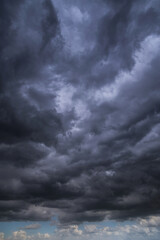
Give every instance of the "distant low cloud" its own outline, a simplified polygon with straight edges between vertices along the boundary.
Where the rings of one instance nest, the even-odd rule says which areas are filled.
[[[20,229],[27,230],[33,230],[41,228],[41,225],[39,224],[32,224],[25,226]]]
[[[143,225],[142,222],[149,221],[147,222],[157,219],[157,216],[151,216],[150,219],[144,218],[131,223],[132,222],[125,223],[124,221],[123,224],[119,223],[118,225],[108,226],[99,225],[95,224],[86,224],[82,227],[83,226],[79,227],[78,225],[70,225],[56,229],[53,234],[45,233],[41,233],[39,232],[34,234],[30,234],[27,232],[23,230],[13,232],[11,236],[10,235],[8,239],[5,238],[3,233],[1,233],[2,238],[0,238],[2,240],[17,240],[21,239],[28,240],[46,240],[44,239],[53,240],[62,240],[60,239],[69,240],[75,240],[73,239],[82,240],[88,240],[92,238],[94,240],[99,239],[99,238],[103,240],[108,239],[115,240],[128,239],[136,237],[136,239],[143,239],[141,240],[150,239],[159,240],[160,227],[157,225]]]

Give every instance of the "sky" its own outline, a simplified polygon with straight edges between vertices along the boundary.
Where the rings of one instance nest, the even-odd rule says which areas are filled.
[[[154,0],[13,0],[0,0],[0,7],[0,185],[0,240],[90,240],[128,240],[132,239],[143,240],[158,240],[160,235],[160,78],[160,0]]]

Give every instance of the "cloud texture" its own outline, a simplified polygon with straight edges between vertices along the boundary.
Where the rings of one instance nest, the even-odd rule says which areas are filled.
[[[106,218],[119,220],[123,220],[159,214],[160,210],[160,105],[160,75],[159,71],[160,55],[160,2],[156,0],[124,0],[120,1],[112,0],[85,1],[45,0],[2,0],[0,10],[1,21],[0,26],[1,39],[0,44],[0,159],[0,221],[21,220],[29,220],[33,221],[48,220],[57,215],[61,225],[76,224],[86,221],[100,221]],[[81,231],[75,227],[74,231]],[[25,231],[20,230],[23,236]]]
[[[56,229],[53,234],[46,233],[42,233],[30,234],[27,231],[23,230],[15,231],[7,238],[5,238],[3,233],[0,233],[0,240],[56,240],[63,240],[61,239],[70,240],[75,240],[73,239],[80,240],[88,240],[92,238],[93,240],[100,239],[118,240],[127,239],[132,239],[134,238],[143,240],[150,239],[158,240],[160,231],[159,225],[160,219],[159,217],[152,216],[146,219],[138,219],[134,224],[132,223],[114,226],[115,227],[103,226],[98,226],[95,224],[88,224],[82,227],[80,227],[77,225],[70,225],[66,227]]]

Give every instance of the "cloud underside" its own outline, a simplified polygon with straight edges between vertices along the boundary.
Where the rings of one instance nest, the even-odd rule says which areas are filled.
[[[19,1],[2,0],[0,10],[1,21],[0,26],[1,37],[0,50],[0,86],[1,90],[0,99],[0,221],[21,220],[48,220],[57,215],[61,224],[74,223],[80,223],[86,221],[101,221],[106,218],[120,220],[124,220],[158,214],[160,210],[160,163],[160,76],[159,72],[160,54],[159,15],[160,4],[158,0],[129,1],[125,0],[119,2],[114,0],[89,1],[27,0]]]

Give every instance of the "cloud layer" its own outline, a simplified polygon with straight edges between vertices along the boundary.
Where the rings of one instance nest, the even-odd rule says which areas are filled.
[[[70,225],[66,227],[56,229],[53,234],[45,233],[39,233],[31,234],[24,230],[15,231],[7,238],[5,238],[4,234],[0,232],[0,240],[46,240],[44,239],[51,240],[59,240],[63,239],[67,240],[71,239],[82,240],[82,239],[87,240],[92,238],[93,240],[96,239],[107,239],[111,240],[132,239],[135,237],[142,240],[149,239],[153,239],[158,240],[160,231],[159,225],[160,221],[160,217],[154,216],[152,216],[146,219],[140,219],[138,220],[133,224],[130,223],[121,225],[113,226],[98,226],[95,224],[88,224],[82,227],[80,227],[77,225]]]
[[[106,218],[122,220],[158,214],[160,210],[160,169],[159,165],[160,147],[160,76],[159,72],[160,52],[160,31],[159,27],[160,5],[159,0],[127,1],[102,0],[98,1],[32,0],[14,1],[2,0],[0,10],[1,22],[0,26],[1,38],[0,49],[1,53],[0,58],[0,163],[0,221],[19,220],[29,220],[34,221],[49,220],[54,216],[58,216],[61,225],[76,224],[86,221],[100,221]],[[81,231],[75,227],[74,231]]]

